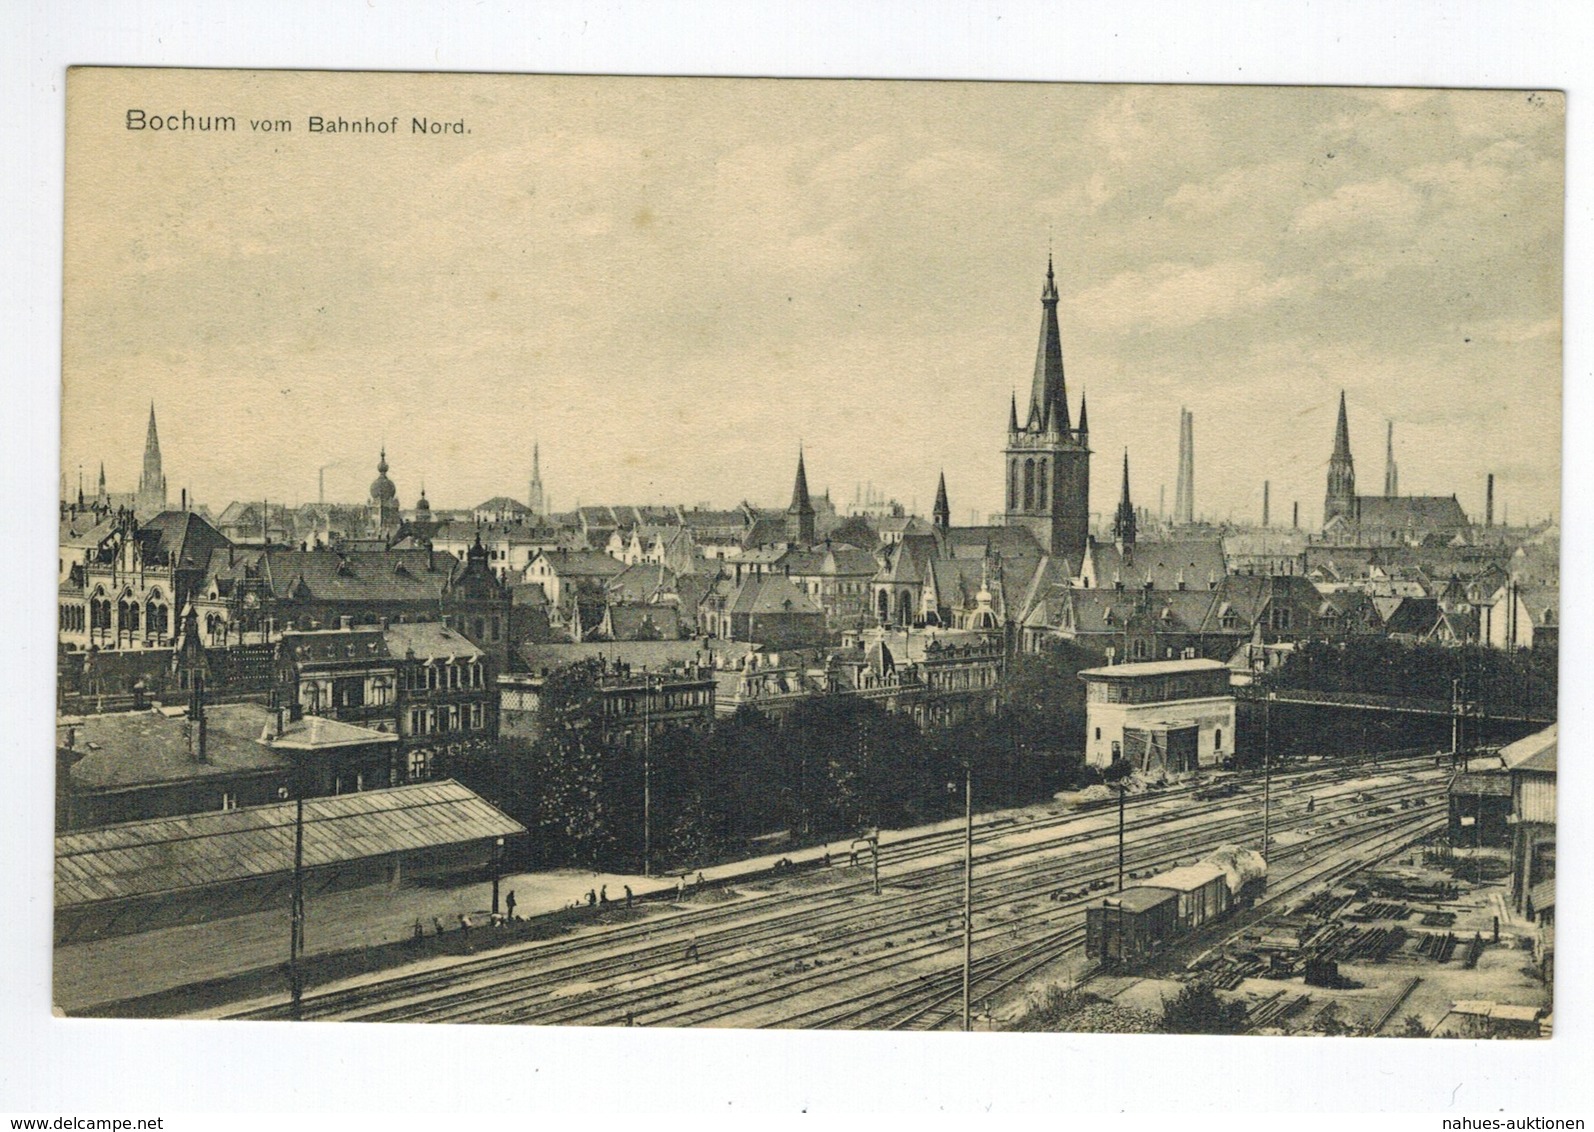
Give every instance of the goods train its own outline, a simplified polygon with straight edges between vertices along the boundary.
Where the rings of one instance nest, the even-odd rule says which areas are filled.
[[[1266,889],[1266,862],[1258,852],[1233,846],[1217,849],[1197,864],[1172,869],[1105,899],[1101,905],[1087,908],[1086,956],[1112,963],[1137,961],[1152,955],[1176,940],[1238,909],[1250,906]]]

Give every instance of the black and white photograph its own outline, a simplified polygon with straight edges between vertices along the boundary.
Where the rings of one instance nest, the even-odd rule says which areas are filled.
[[[602,1026],[1540,1040],[1554,1032],[1565,97],[1553,90],[930,82],[75,68],[67,77],[55,778],[53,1005],[65,1017]]]

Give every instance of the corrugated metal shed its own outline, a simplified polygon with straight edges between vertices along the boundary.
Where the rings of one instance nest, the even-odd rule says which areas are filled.
[[[1535,775],[1517,775],[1515,797],[1516,820],[1526,823],[1554,824],[1556,820],[1556,782],[1554,778],[1546,778]]]
[[[56,905],[58,909],[200,887],[292,871],[295,834],[295,804],[287,803],[137,822],[60,835],[56,839]],[[399,852],[412,851],[525,833],[525,829],[458,782],[444,781],[304,801],[304,867],[321,867]]]

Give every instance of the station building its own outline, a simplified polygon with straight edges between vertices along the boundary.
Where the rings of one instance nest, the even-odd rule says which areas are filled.
[[[1203,658],[1123,664],[1080,671],[1079,678],[1086,683],[1086,762],[1102,768],[1123,757],[1143,773],[1177,775],[1216,765],[1235,751],[1236,699],[1230,688],[1230,670],[1220,662]]]

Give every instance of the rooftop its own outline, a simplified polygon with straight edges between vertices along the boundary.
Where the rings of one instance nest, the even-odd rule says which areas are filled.
[[[1129,663],[1083,670],[1078,675],[1083,679],[1131,679],[1210,672],[1226,671],[1226,667],[1222,662],[1208,659],[1190,659],[1186,660],[1170,660],[1136,663]]]
[[[295,839],[295,802],[285,802],[234,810],[134,822],[60,835],[54,840],[57,909],[201,887],[292,871]],[[448,781],[304,800],[304,866],[312,868],[389,854],[522,834],[525,829],[456,781]]]

